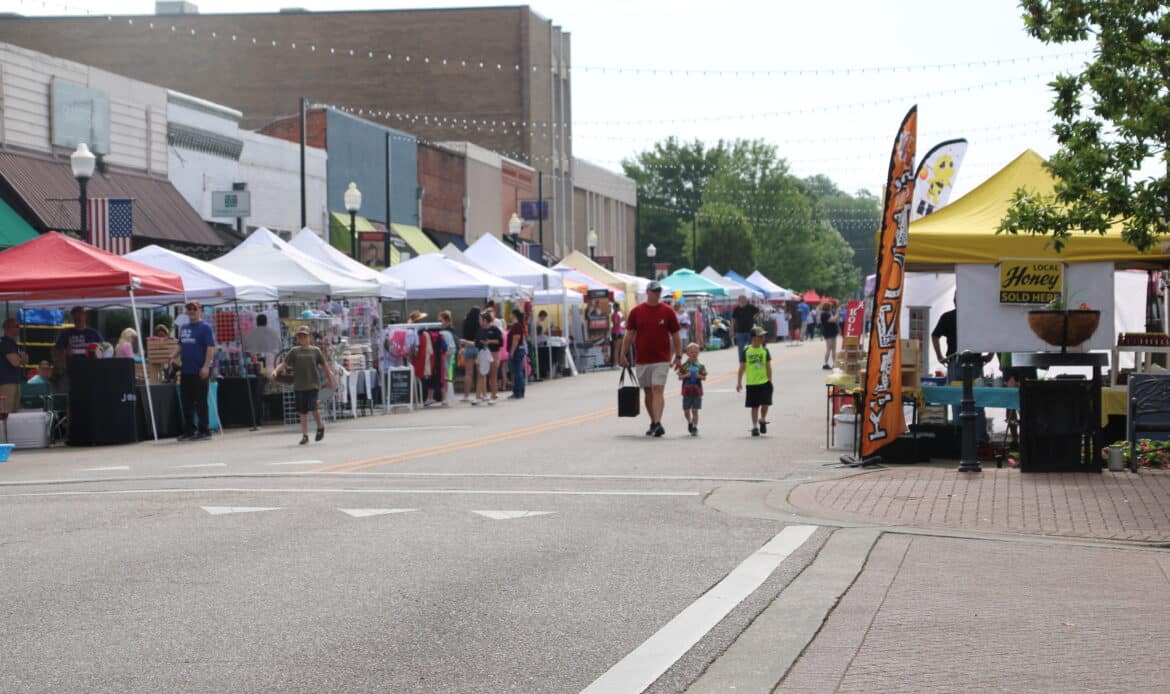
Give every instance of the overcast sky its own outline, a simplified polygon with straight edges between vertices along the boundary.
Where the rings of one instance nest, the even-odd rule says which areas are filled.
[[[935,3],[882,0],[831,2],[794,2],[790,0],[729,0],[703,3],[653,0],[536,0],[531,7],[572,35],[574,155],[620,171],[620,161],[671,135],[712,143],[720,139],[761,138],[775,145],[797,175],[827,174],[846,192],[864,188],[878,194],[885,178],[894,133],[909,106],[919,105],[919,155],[944,138],[966,137],[971,144],[954,189],[958,197],[1029,147],[1047,157],[1054,151],[1048,82],[1059,71],[1074,70],[1089,58],[1089,45],[1047,46],[1025,35],[1016,0]],[[481,6],[489,3],[353,0],[194,0],[201,13],[264,12],[291,6],[323,10]],[[155,9],[152,0],[6,0],[0,4],[24,15],[149,14]]]

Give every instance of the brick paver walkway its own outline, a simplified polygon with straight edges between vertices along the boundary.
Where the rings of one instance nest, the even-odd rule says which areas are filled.
[[[776,690],[782,694],[845,692],[1140,692],[1167,691],[1170,665],[1158,647],[1170,638],[1170,602],[1160,598],[1170,587],[1170,554],[1158,551],[885,534],[874,547],[865,569]]]
[[[833,480],[806,484],[793,490],[788,499],[793,507],[817,516],[913,527],[1005,532],[1069,537],[1170,543],[1170,472],[1155,471],[1091,474],[1023,474],[1014,469],[986,469],[981,473],[958,473],[952,468],[916,466],[863,473]]]

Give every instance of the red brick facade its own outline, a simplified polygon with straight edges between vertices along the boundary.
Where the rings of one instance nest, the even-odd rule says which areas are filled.
[[[436,231],[457,236],[464,236],[464,212],[463,201],[466,194],[466,158],[461,154],[438,147],[420,143],[418,147],[418,177],[425,194],[422,199],[422,228],[427,231]]]
[[[311,109],[306,114],[305,125],[307,145],[324,149],[327,145],[327,137],[326,114],[323,109]],[[293,142],[300,143],[300,121],[298,116],[292,116],[275,121],[261,128],[257,132],[273,137]]]
[[[532,169],[504,158],[501,165],[502,173],[502,193],[501,202],[502,218],[501,229],[508,229],[508,223],[513,213],[520,214],[521,202],[526,201],[536,200],[536,172]],[[537,241],[537,223],[526,223],[521,232],[521,238],[532,241]]]

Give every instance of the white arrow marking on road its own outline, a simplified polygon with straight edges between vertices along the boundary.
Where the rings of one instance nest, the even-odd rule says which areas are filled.
[[[507,520],[552,514],[556,512],[540,511],[512,510],[475,510],[474,513],[493,520]]]
[[[733,570],[722,580],[680,613],[646,641],[583,690],[581,694],[635,693],[644,691],[685,654],[712,628],[761,585],[786,558],[803,544],[817,530],[817,526],[788,526]]]
[[[130,466],[110,466],[106,467],[100,467],[88,468],[82,470],[84,471],[120,471],[131,470]]]
[[[239,513],[246,513],[276,510],[280,510],[284,507],[236,507],[214,506],[201,506],[203,510],[212,515],[219,515]]]
[[[403,508],[387,509],[339,509],[338,510],[355,518],[359,518],[383,515],[392,514],[406,513],[418,511],[418,509]]]
[[[227,467],[227,463],[207,463],[205,464],[189,464],[185,465],[171,466],[175,469],[204,468],[217,467]]]

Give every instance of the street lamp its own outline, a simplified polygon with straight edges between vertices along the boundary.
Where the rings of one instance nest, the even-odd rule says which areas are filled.
[[[350,216],[350,225],[352,249],[352,255],[355,260],[359,259],[358,239],[356,229],[356,215],[361,206],[362,195],[355,182],[350,182],[346,190],[343,195],[344,205]]]
[[[72,172],[79,184],[80,222],[80,231],[87,243],[93,243],[88,226],[87,203],[87,184],[95,169],[96,158],[85,143],[80,143],[70,157]]]
[[[591,261],[595,256],[595,252],[598,241],[598,236],[595,230],[591,228],[587,234],[586,241]]]
[[[657,250],[653,243],[649,243],[645,250],[645,252],[647,257],[650,261],[651,265],[650,272],[651,279],[655,278],[654,277],[654,272],[653,261],[657,254]]]
[[[518,239],[522,229],[523,222],[515,212],[513,212],[508,222],[508,234],[511,242],[514,248],[518,246]]]

